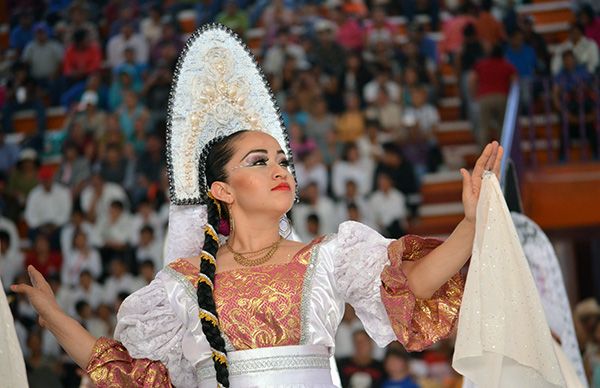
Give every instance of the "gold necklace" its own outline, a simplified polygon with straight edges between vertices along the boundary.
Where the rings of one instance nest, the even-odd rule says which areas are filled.
[[[234,260],[239,264],[243,266],[255,266],[263,264],[270,260],[275,253],[277,251],[282,240],[282,237],[281,237],[271,245],[267,247],[251,252],[235,252],[229,243],[229,240],[226,241],[225,246],[233,255]],[[254,259],[250,259],[245,256],[253,256],[263,252],[267,251],[265,255],[261,257]]]

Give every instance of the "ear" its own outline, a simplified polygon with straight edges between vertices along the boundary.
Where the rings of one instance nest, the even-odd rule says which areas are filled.
[[[210,191],[215,198],[225,204],[230,204],[234,202],[234,197],[232,193],[228,184],[220,181],[216,181],[211,184]]]

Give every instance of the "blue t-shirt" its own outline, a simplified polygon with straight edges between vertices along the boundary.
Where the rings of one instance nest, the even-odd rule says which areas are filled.
[[[398,381],[389,380],[389,379],[384,382],[381,386],[381,388],[419,388],[419,385],[413,380],[409,377],[407,377],[403,379]]]
[[[526,44],[523,44],[520,49],[516,50],[511,46],[507,46],[505,53],[506,58],[516,69],[520,77],[532,77],[534,74],[536,63],[536,55],[534,49],[530,46]]]

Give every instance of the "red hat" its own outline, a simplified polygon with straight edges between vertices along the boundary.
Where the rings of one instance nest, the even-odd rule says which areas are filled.
[[[43,165],[45,166],[41,166],[38,172],[38,178],[41,180],[50,180],[53,178],[54,174],[54,169],[50,166]]]

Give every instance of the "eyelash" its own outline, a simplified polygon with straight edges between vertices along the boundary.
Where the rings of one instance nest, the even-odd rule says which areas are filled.
[[[253,166],[266,165],[267,161],[268,163],[268,158],[260,158],[250,163],[252,164],[249,165]],[[290,163],[288,159],[283,159],[279,164],[285,168],[288,168],[290,165]]]

